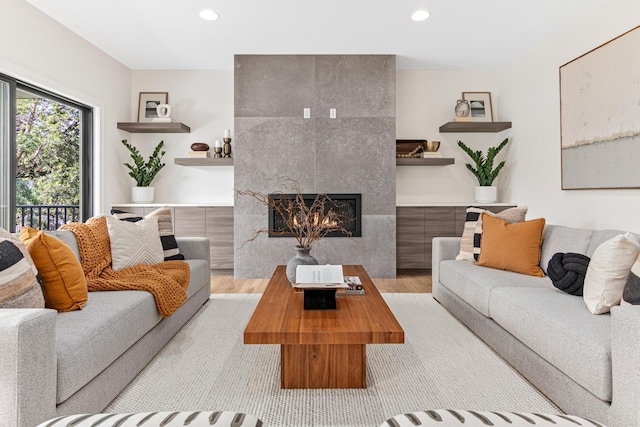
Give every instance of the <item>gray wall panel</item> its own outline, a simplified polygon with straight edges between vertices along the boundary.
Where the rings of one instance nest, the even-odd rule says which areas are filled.
[[[316,184],[319,192],[363,193],[363,215],[395,215],[395,204],[396,198],[395,189],[395,117],[316,119],[316,157],[317,161]]]
[[[396,112],[395,77],[395,56],[391,55],[318,55],[316,59],[316,117],[328,117],[330,108],[337,108],[337,117],[395,117]]]
[[[312,108],[315,98],[315,57],[311,55],[236,55],[234,83],[235,89],[234,99],[235,117],[301,117],[304,107]]]
[[[363,207],[363,236],[359,238],[327,238],[316,244],[311,252],[322,263],[363,264],[372,277],[384,278],[395,277],[396,268],[395,167],[395,55],[299,55],[236,55],[235,60],[235,109],[234,156],[235,188],[270,193],[282,190],[282,175],[299,181],[303,193],[362,193]],[[295,254],[293,238],[269,238],[264,235],[249,243],[243,243],[253,235],[252,231],[267,227],[267,208],[245,197],[236,199],[234,212],[235,278],[269,278],[278,264],[284,264]],[[311,118],[302,118],[303,107],[312,107]],[[328,108],[337,108],[337,119],[329,119]]]

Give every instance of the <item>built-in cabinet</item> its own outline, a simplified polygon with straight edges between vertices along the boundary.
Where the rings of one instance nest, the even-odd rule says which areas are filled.
[[[210,241],[210,261],[212,270],[228,270],[233,269],[234,254],[233,231],[233,206],[176,206],[171,208],[173,220],[174,230],[176,237],[208,237]],[[143,216],[158,208],[158,206],[133,206],[128,205],[122,206],[114,205],[113,208],[137,214]]]
[[[397,270],[423,270],[432,268],[432,238],[437,237],[448,237],[461,236],[464,226],[467,206],[422,206],[410,207],[396,207],[396,242]],[[514,205],[503,205],[477,206],[497,213]]]

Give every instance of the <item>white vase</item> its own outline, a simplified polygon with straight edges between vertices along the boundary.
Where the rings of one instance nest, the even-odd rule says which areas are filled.
[[[137,187],[132,187],[132,191],[131,195],[133,203],[149,203],[153,202],[154,198],[154,187],[139,187],[135,186]]]
[[[476,186],[475,189],[475,199],[476,203],[492,203],[496,202],[497,198],[497,186]]]

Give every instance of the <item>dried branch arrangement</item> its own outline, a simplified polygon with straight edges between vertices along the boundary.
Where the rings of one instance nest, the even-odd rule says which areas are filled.
[[[265,228],[256,231],[252,238],[248,239],[245,243],[255,240],[260,234],[269,233],[276,235],[290,235],[296,239],[299,247],[308,248],[315,242],[320,240],[329,233],[335,231],[341,232],[347,236],[351,236],[350,232],[343,226],[345,219],[332,208],[337,206],[339,202],[333,201],[325,194],[319,194],[309,206],[305,201],[298,182],[290,178],[282,178],[285,190],[279,193],[274,193],[273,197],[268,194],[248,190],[235,190],[235,196],[248,196],[252,197],[262,204],[273,209],[284,221],[286,228],[273,230]]]

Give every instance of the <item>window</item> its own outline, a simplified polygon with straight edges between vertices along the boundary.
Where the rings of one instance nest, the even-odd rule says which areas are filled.
[[[17,230],[23,225],[41,229],[53,230],[68,222],[85,220],[92,215],[92,134],[91,130],[92,116],[91,108],[15,80],[0,76],[0,98],[2,102],[0,109],[0,170],[2,181],[7,183],[0,192],[0,225],[9,230]]]

